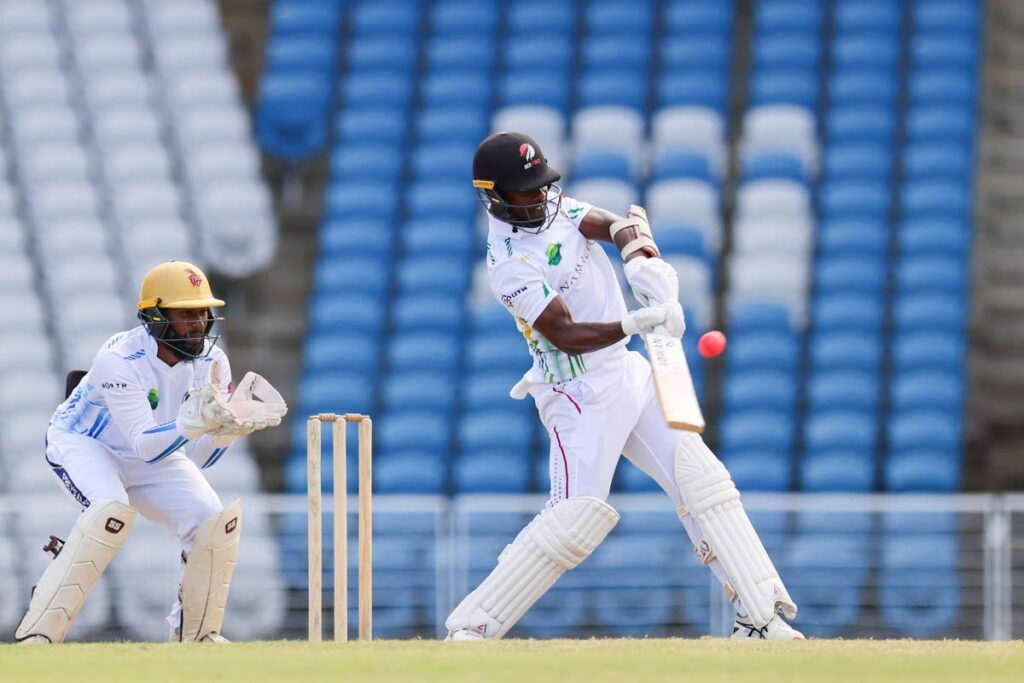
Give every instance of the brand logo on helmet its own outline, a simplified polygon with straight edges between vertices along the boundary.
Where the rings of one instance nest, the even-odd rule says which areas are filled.
[[[522,143],[519,148],[519,154],[527,163],[523,165],[524,170],[541,163],[542,159],[536,157],[536,150],[530,143]]]
[[[186,269],[186,273],[188,273],[188,279],[190,284],[194,287],[200,287],[203,281],[202,277],[198,273],[191,269]]]

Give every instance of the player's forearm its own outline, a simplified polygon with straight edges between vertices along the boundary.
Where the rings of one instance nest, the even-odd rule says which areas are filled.
[[[186,454],[196,465],[202,469],[208,468],[215,464],[229,447],[228,445],[218,446],[213,443],[214,439],[212,435],[207,434],[193,441],[186,449]]]
[[[182,431],[176,419],[167,423],[153,426],[147,429],[138,432],[133,439],[133,450],[142,460],[148,463],[158,462],[186,445],[189,441]]]
[[[620,323],[578,323],[574,322],[563,327],[555,339],[548,338],[559,350],[571,355],[593,352],[619,342],[626,336]]]

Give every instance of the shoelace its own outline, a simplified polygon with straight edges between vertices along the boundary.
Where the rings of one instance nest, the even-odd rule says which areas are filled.
[[[747,632],[744,637],[750,638],[755,637],[762,639],[766,639],[767,626],[759,628],[754,626],[752,623],[748,623],[737,621],[733,631],[734,635],[741,627],[747,629]]]

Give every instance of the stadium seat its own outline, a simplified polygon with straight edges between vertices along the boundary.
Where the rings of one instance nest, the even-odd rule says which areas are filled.
[[[830,410],[849,410],[871,412],[878,410],[880,398],[880,387],[877,375],[861,371],[835,370],[815,372],[809,377],[808,392],[808,407],[811,412]]]
[[[527,459],[518,452],[497,452],[490,448],[480,452],[464,451],[455,463],[454,473],[456,489],[462,493],[520,493],[526,491],[528,475]]]
[[[958,545],[956,536],[951,534],[891,534],[885,539],[882,551],[881,600],[883,618],[899,633],[918,638],[933,636],[949,632],[957,621],[962,598],[962,588],[958,574]]]
[[[800,480],[804,491],[811,492],[867,492],[873,490],[874,478],[874,450],[872,446],[858,449],[838,447],[823,448],[819,451],[808,451],[802,459]]]
[[[728,414],[723,417],[721,429],[722,450],[726,453],[748,450],[769,450],[776,453],[789,453],[794,439],[794,425],[792,415],[778,411],[770,410],[768,411],[748,411]]]
[[[791,461],[788,449],[778,446],[774,447],[769,444],[762,448],[752,447],[729,449],[723,452],[722,459],[737,487],[745,491],[790,491]]]
[[[381,494],[398,493],[438,494],[444,490],[445,470],[443,461],[430,454],[410,453],[405,454],[397,453],[389,456],[375,459],[373,470],[373,480],[374,491]]]
[[[407,411],[425,411],[446,412],[451,409],[455,398],[455,386],[450,377],[438,372],[398,372],[390,374],[382,386],[383,402],[388,412]]]
[[[937,411],[916,410],[905,412],[893,413],[888,422],[888,438],[890,447],[894,449],[922,449],[949,450],[958,448],[962,437],[962,419],[959,414]]]
[[[859,411],[843,410],[828,410],[809,414],[804,423],[804,440],[808,451],[834,450],[851,450],[863,453],[871,453],[875,447],[877,432],[877,420],[873,414]]]
[[[819,332],[813,335],[810,341],[810,349],[811,361],[816,370],[825,371],[849,370],[876,373],[879,369],[882,357],[882,345],[876,331],[867,332],[865,326],[858,326],[854,330],[846,331]]]

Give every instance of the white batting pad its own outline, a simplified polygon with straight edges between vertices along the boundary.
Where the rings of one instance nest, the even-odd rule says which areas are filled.
[[[696,519],[714,555],[721,563],[734,590],[756,626],[763,627],[774,617],[777,607],[789,619],[795,619],[797,609],[750,521],[740,500],[740,495],[727,470],[697,435],[681,435],[675,454],[675,477],[688,512]]]
[[[182,642],[198,641],[212,633],[220,633],[232,577],[239,549],[241,526],[241,503],[237,499],[220,513],[209,518],[199,527],[186,562],[180,597],[182,612],[180,638]]]
[[[618,522],[619,514],[607,503],[593,497],[577,497],[561,501],[537,516],[502,553],[495,568],[482,583],[459,604],[445,622],[450,632],[466,629],[475,631],[485,638],[501,638],[554,583],[564,572],[575,567],[590,555]]]
[[[60,553],[45,570],[35,589],[28,610],[16,632],[16,637],[19,641],[35,635],[45,636],[53,643],[63,642],[74,621],[96,583],[131,531],[136,515],[136,510],[117,501],[102,500],[93,502],[79,517]]]

